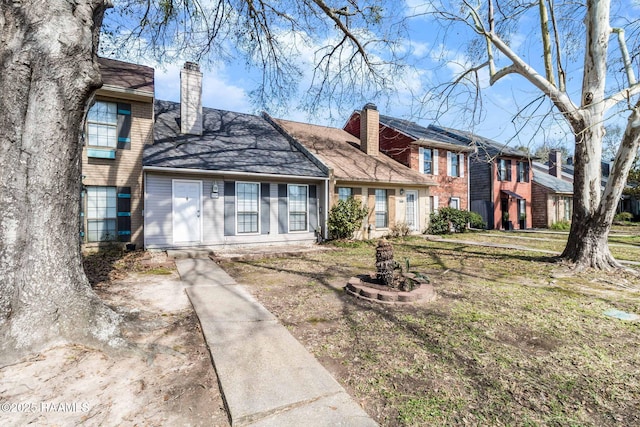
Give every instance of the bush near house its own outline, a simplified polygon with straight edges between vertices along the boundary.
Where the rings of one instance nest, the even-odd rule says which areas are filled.
[[[345,200],[339,200],[337,204],[330,209],[328,221],[328,228],[331,238],[336,239],[349,239],[353,238],[354,232],[362,226],[363,219],[367,216],[368,212],[367,208],[362,205],[361,201],[355,199],[351,197]]]
[[[561,220],[561,221],[554,222],[550,227],[551,230],[563,231],[567,231],[570,230],[571,224],[569,221],[565,220]]]
[[[616,214],[614,218],[614,221],[619,222],[627,222],[632,221],[634,217],[632,213],[628,212],[623,212]]]
[[[480,215],[474,212],[470,212],[448,207],[439,209],[437,213],[432,214],[429,227],[427,232],[433,234],[447,234],[453,231],[458,233],[466,231],[468,223],[474,228],[485,228],[486,226]]]

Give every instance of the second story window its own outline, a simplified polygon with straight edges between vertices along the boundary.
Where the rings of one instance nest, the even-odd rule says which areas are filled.
[[[423,151],[423,169],[422,173],[427,174],[433,174],[433,151],[434,150],[425,148]]]
[[[88,146],[110,148],[116,149],[118,140],[117,134],[118,118],[118,109],[116,103],[97,101],[91,108],[88,113],[87,120],[87,128]]]
[[[520,161],[522,162],[517,162],[517,166],[518,174],[517,181],[520,182],[529,182],[529,163],[524,161]]]
[[[511,160],[503,159],[499,159],[498,162],[498,171],[497,175],[499,181],[511,181]]]

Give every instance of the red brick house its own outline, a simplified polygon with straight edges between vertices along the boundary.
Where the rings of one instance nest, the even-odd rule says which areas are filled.
[[[479,213],[490,229],[523,229],[532,227],[532,176],[531,161],[527,153],[513,149],[503,144],[463,131],[430,125],[428,129],[457,140],[461,143],[475,147],[475,151],[470,155],[469,169],[470,189],[469,194],[470,210]]]
[[[436,185],[430,189],[429,204],[431,213],[439,208],[448,206],[464,210],[469,210],[469,183],[468,164],[469,154],[474,148],[455,139],[412,122],[380,114],[378,123],[379,133],[379,149],[383,153],[411,169],[429,177]],[[361,111],[355,111],[344,126],[344,130],[360,139],[360,123]],[[368,103],[364,111],[368,108],[376,107]]]

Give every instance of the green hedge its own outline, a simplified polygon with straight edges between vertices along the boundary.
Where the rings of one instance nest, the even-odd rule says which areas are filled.
[[[465,232],[467,229],[467,224],[474,228],[486,228],[486,224],[480,215],[474,212],[470,212],[448,207],[438,209],[438,212],[432,214],[429,227],[427,231],[431,234],[447,234],[451,232]]]

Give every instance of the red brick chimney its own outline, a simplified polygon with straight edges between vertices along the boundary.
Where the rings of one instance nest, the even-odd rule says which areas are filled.
[[[551,150],[549,153],[549,174],[554,176],[558,178],[562,178],[562,154],[561,150]]]
[[[378,156],[379,150],[379,113],[375,104],[371,103],[367,103],[362,109],[360,117],[360,132],[361,150],[366,153],[372,156]]]

